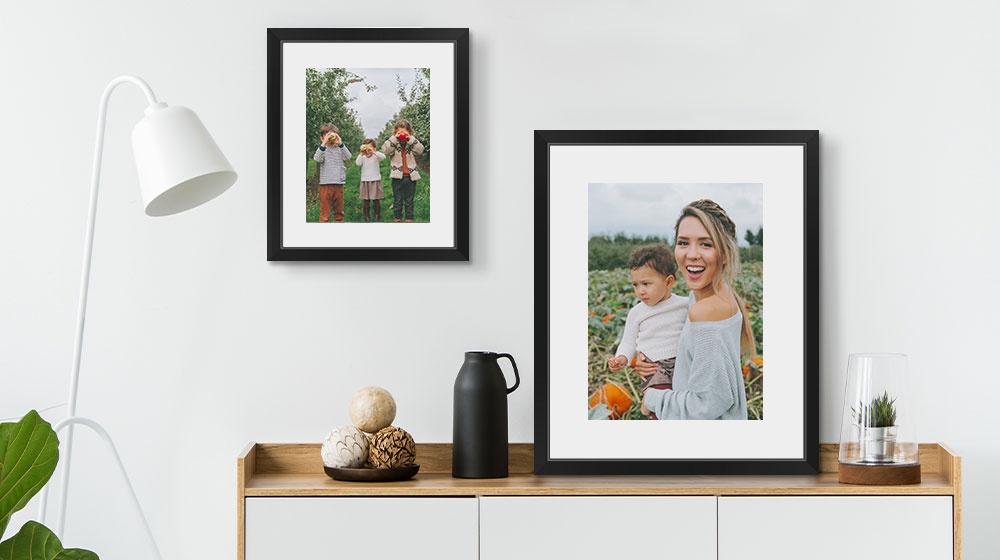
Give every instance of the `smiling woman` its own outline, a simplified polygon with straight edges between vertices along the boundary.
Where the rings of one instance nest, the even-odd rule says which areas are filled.
[[[695,420],[710,419],[747,420],[747,403],[741,367],[743,358],[752,358],[756,352],[752,330],[742,299],[732,288],[739,265],[739,254],[736,243],[736,227],[723,208],[711,200],[703,199],[691,203],[684,208],[675,227],[675,256],[694,300],[689,309],[689,320],[684,326],[678,341],[676,366],[672,389],[650,388],[644,395],[643,405],[661,419]],[[637,364],[636,371],[648,373],[653,369],[646,364]]]

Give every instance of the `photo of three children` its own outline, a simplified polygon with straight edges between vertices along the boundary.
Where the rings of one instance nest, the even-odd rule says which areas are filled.
[[[306,223],[429,223],[430,218],[430,70],[426,68],[311,68],[306,70]]]
[[[381,202],[385,197],[382,182],[381,162],[390,157],[390,174],[393,197],[393,222],[413,222],[416,182],[420,177],[415,156],[424,153],[424,146],[416,137],[409,120],[401,119],[395,123],[392,134],[382,145],[381,151],[376,150],[376,140],[365,137],[354,164],[361,168],[358,190],[362,206],[364,222],[381,222]],[[345,221],[344,206],[344,187],[347,177],[347,163],[351,158],[351,153],[339,135],[339,130],[334,124],[324,124],[320,130],[320,143],[313,156],[318,165],[319,179],[320,223],[330,223],[331,213],[334,222],[341,223]]]

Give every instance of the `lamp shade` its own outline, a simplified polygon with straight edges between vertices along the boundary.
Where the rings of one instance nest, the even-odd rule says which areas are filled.
[[[133,152],[146,214],[152,216],[165,216],[188,210],[215,198],[235,183],[237,175],[197,115],[188,108],[156,103],[146,109],[145,116],[135,127],[132,134]]]

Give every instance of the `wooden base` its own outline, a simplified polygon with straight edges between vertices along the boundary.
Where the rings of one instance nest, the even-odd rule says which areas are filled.
[[[838,470],[838,478],[839,482],[847,484],[872,485],[896,485],[919,484],[921,480],[920,464],[897,465],[891,464],[880,465],[874,464],[870,465],[839,463]]]

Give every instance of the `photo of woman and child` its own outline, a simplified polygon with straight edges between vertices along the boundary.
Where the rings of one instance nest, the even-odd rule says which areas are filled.
[[[759,185],[600,185],[591,185],[590,295],[590,406],[592,419],[725,420],[761,419],[763,412],[763,347],[761,314],[763,235]],[[640,199],[650,203],[649,193],[658,195],[654,206],[665,211],[649,213],[645,225],[634,228],[632,236],[622,233],[626,224],[617,224],[617,235],[593,233],[610,230],[608,204],[617,201],[627,207],[630,200]],[[696,198],[679,204],[680,197],[710,194],[739,210],[740,227],[746,227],[744,246],[740,247],[737,223],[721,204],[710,198]],[[656,233],[672,220],[672,239]],[[621,393],[623,399],[614,403],[609,396]],[[594,219],[594,207],[601,208],[598,220]],[[628,284],[621,285],[627,270]]]
[[[306,70],[306,119],[308,156],[306,164],[306,222],[327,223],[409,223],[430,221],[430,83],[430,69],[360,69],[325,68]]]

